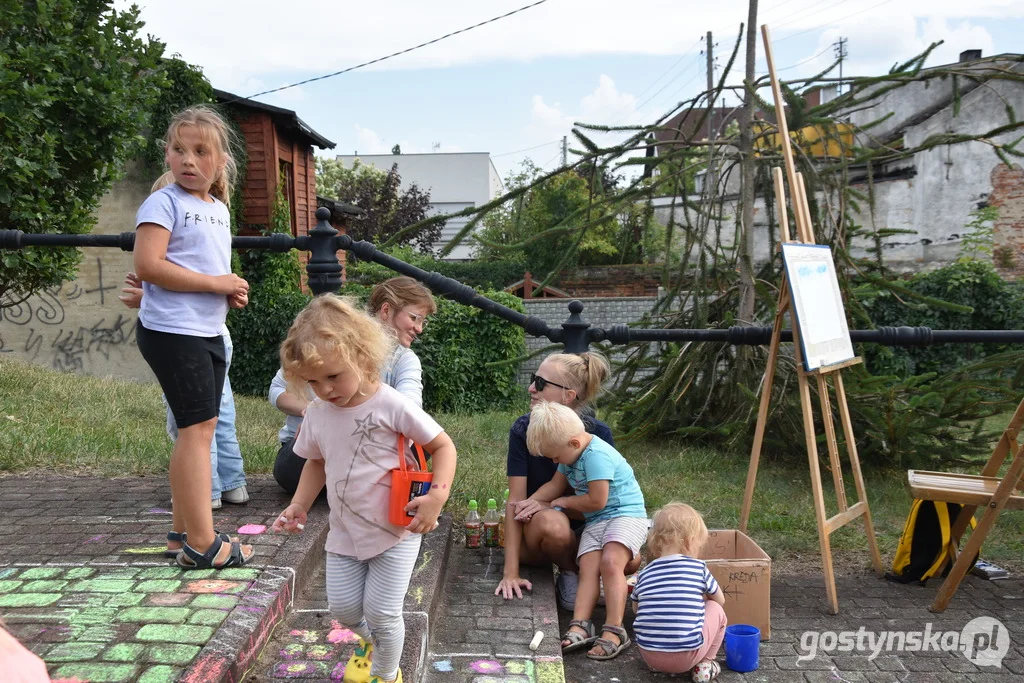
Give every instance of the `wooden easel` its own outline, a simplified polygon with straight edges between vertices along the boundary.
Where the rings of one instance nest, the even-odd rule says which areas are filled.
[[[785,314],[790,311],[806,446],[809,462],[813,497],[827,596],[831,613],[839,613],[829,538],[831,533],[862,515],[875,571],[881,576],[884,571],[876,540],[841,373],[842,369],[863,362],[857,358],[807,371],[803,362],[800,327],[793,304],[788,276],[784,270],[764,378],[739,527],[744,533],[748,523]],[[782,168],[774,167],[773,176],[781,235],[784,242],[815,244],[803,175],[796,172],[780,86],[776,76],[768,26],[762,25],[762,34],[775,105],[779,132],[797,232],[797,240],[790,239]],[[826,516],[809,382],[811,375],[816,380],[839,513],[831,517]],[[855,482],[857,502],[848,507],[827,380],[832,378],[852,474]]]

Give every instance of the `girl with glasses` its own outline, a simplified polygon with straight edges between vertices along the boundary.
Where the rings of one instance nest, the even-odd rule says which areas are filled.
[[[582,514],[570,519],[566,511],[526,499],[554,477],[558,464],[540,455],[531,455],[525,443],[531,415],[527,413],[516,420],[510,429],[507,468],[509,496],[505,519],[504,575],[494,593],[505,599],[522,598],[522,589],[532,589],[532,583],[520,576],[520,564],[549,565],[553,563],[559,567],[557,590],[559,604],[565,609],[573,610],[578,582],[576,559],[578,536],[583,527]],[[528,388],[531,408],[543,401],[555,402],[573,409],[580,415],[587,432],[613,445],[613,438],[608,425],[594,417],[590,404],[599,392],[610,371],[608,361],[598,353],[587,352],[580,354],[554,354],[547,356],[532,377]],[[638,557],[626,567],[627,574],[636,571],[640,562]]]
[[[390,279],[376,285],[371,292],[368,303],[369,312],[380,321],[397,342],[382,371],[382,381],[422,407],[422,365],[416,354],[409,348],[427,326],[427,317],[438,310],[430,290],[412,278],[403,276]],[[274,466],[274,478],[287,493],[295,493],[301,473],[306,461],[294,454],[292,448],[307,405],[311,397],[301,397],[288,391],[283,371],[279,369],[272,382],[269,393],[270,403],[288,416],[279,434],[281,445]]]

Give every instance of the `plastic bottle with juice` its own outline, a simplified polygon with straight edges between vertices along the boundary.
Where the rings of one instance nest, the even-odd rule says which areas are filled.
[[[470,500],[468,505],[469,509],[464,522],[466,542],[466,548],[480,548],[482,544],[482,539],[483,531],[481,518],[478,512],[478,505],[476,500]]]
[[[497,504],[494,498],[487,500],[487,510],[483,520],[483,526],[484,542],[486,547],[498,547],[499,541],[500,518],[497,508]]]

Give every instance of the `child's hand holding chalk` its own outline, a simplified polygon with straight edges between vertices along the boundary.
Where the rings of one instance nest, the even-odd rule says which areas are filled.
[[[279,516],[275,521],[271,529],[275,532],[281,532],[286,531],[295,533],[303,530],[306,522],[306,512],[300,505],[292,504],[287,507]]]

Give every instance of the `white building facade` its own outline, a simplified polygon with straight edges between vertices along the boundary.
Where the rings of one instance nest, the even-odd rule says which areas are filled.
[[[414,184],[430,195],[431,215],[456,213],[467,208],[481,206],[504,193],[503,183],[487,152],[472,153],[444,153],[385,155],[339,155],[335,158],[349,169],[357,158],[363,164],[388,172],[395,163],[398,167],[402,190]],[[469,222],[469,217],[461,216],[449,220],[442,231],[441,240],[434,245],[435,253],[447,244]],[[471,260],[476,246],[471,240],[465,240],[444,258],[450,260]]]

